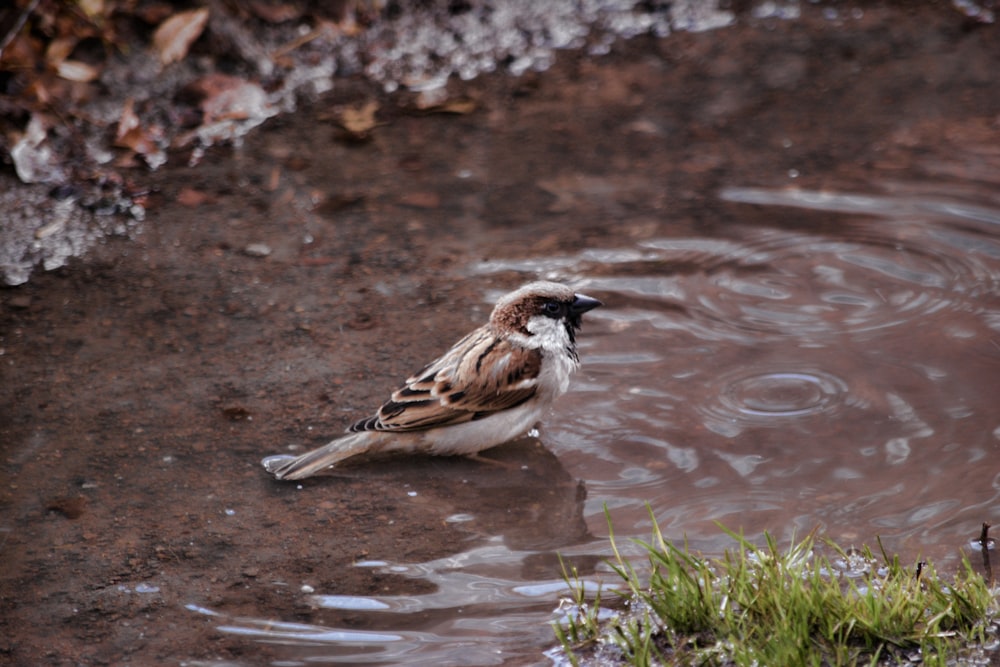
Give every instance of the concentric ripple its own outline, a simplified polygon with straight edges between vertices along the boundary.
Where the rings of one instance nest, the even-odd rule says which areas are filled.
[[[828,346],[833,338],[860,334],[871,335],[925,321],[928,316],[958,312],[980,312],[982,299],[1000,292],[1000,243],[993,227],[1000,218],[1000,210],[928,200],[910,200],[849,194],[731,188],[721,195],[730,201],[845,213],[844,225],[832,235],[807,229],[760,227],[739,230],[741,238],[653,238],[626,249],[585,251],[573,256],[496,261],[477,266],[478,273],[518,270],[564,280],[569,276],[586,276],[586,287],[620,294],[618,318],[632,322],[645,321],[657,330],[685,331],[704,341],[760,342],[762,338],[795,338],[801,346]]]
[[[835,405],[848,388],[843,381],[829,374],[793,371],[795,372],[771,372],[737,378],[724,387],[720,395],[720,404],[733,414],[751,418],[779,418],[802,417],[829,409]]]
[[[719,377],[714,389],[715,399],[704,402],[697,407],[707,428],[726,437],[734,437],[750,426],[787,426],[789,421],[838,410],[845,402],[848,392],[848,384],[835,375],[823,371],[794,369],[773,371],[743,371]]]
[[[691,333],[707,340],[755,338],[762,334],[803,338],[816,342],[832,335],[866,332],[902,326],[943,310],[960,310],[969,308],[979,295],[997,290],[998,277],[974,254],[916,237],[898,239],[874,234],[842,240],[771,230],[715,257],[707,253],[701,260],[704,272],[684,279],[698,298],[689,308]],[[675,240],[648,242],[667,253],[675,249]]]

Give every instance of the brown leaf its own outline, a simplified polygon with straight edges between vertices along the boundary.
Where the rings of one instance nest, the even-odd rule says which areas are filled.
[[[46,49],[45,56],[45,61],[49,66],[56,67],[68,58],[78,43],[78,39],[74,36],[62,36],[54,39],[50,42]]]
[[[139,120],[134,111],[134,98],[128,98],[123,107],[116,132],[116,143],[120,142],[128,133],[139,126]]]
[[[56,72],[59,77],[67,80],[85,83],[96,80],[99,75],[98,69],[84,62],[73,60],[66,60],[59,63],[56,67]]]
[[[477,101],[470,98],[459,98],[449,100],[442,104],[426,109],[429,111],[443,113],[457,114],[462,115],[471,113],[477,109],[478,105]]]
[[[77,5],[91,18],[104,16],[106,12],[106,7],[103,0],[77,0]]]
[[[154,47],[158,51],[161,63],[165,65],[181,60],[186,56],[191,45],[202,33],[209,17],[209,8],[201,8],[177,14],[164,21],[155,31],[153,39]]]
[[[39,40],[33,37],[28,31],[24,30],[16,35],[11,42],[4,47],[0,59],[0,70],[10,71],[15,70],[30,70],[36,67],[42,56],[41,50],[42,46]]]
[[[210,74],[194,82],[189,86],[189,90],[202,98],[199,106],[202,110],[204,124],[227,120],[240,120],[266,114],[270,106],[266,93],[259,84],[236,77],[220,74]]]
[[[467,114],[473,112],[478,106],[476,101],[467,97],[450,98],[446,87],[438,87],[420,91],[414,100],[414,105],[418,110],[432,112],[460,114]]]
[[[183,206],[190,208],[195,208],[207,203],[211,203],[214,200],[212,196],[206,192],[189,187],[183,187],[178,193],[176,197],[176,201]]]
[[[163,128],[157,125],[142,126],[140,120],[134,111],[134,100],[129,97],[124,106],[116,132],[114,145],[131,150],[145,158],[147,163],[152,165],[161,163],[166,159],[159,144],[164,135]]]
[[[350,107],[343,110],[340,115],[339,120],[340,125],[348,132],[358,137],[362,137],[368,134],[377,124],[375,114],[379,107],[378,102],[371,100],[358,107]]]
[[[299,19],[302,15],[302,10],[294,4],[275,3],[262,1],[255,1],[249,3],[248,7],[251,13],[258,18],[273,24],[277,24]]]

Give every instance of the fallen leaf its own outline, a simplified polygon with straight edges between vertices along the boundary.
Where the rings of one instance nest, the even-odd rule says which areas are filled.
[[[91,18],[104,16],[105,12],[105,3],[101,0],[77,0],[77,5]]]
[[[178,193],[175,200],[184,207],[194,208],[213,201],[213,197],[204,191],[198,190],[188,187],[183,187]]]
[[[139,120],[134,111],[134,98],[128,98],[125,103],[121,112],[118,126],[116,130],[116,142],[121,141],[124,136],[131,131],[139,126]]]
[[[444,86],[419,91],[414,101],[414,105],[418,110],[432,112],[462,114],[468,114],[475,110],[478,106],[476,101],[468,97],[450,98],[447,90]]]
[[[154,33],[153,44],[159,55],[161,63],[165,65],[181,60],[186,56],[191,45],[202,33],[209,17],[209,8],[201,8],[174,15],[163,22]]]
[[[140,120],[134,111],[134,100],[130,97],[124,105],[116,132],[114,145],[122,148],[126,148],[143,157],[147,164],[153,167],[159,166],[167,159],[160,145],[164,135],[163,128],[156,124],[142,126]]]
[[[84,83],[93,81],[98,78],[99,74],[98,69],[90,65],[80,61],[70,60],[66,60],[59,63],[56,67],[56,72],[58,76],[66,80]]]
[[[78,43],[78,39],[74,36],[66,36],[53,39],[46,48],[45,55],[45,61],[49,66],[56,67],[68,58]]]
[[[342,127],[356,138],[364,138],[377,125],[375,114],[379,107],[378,102],[371,100],[358,107],[350,107],[345,109],[340,113],[339,122]]]
[[[219,74],[210,74],[193,83],[189,88],[193,92],[202,97],[200,107],[203,113],[203,120],[205,124],[226,120],[241,120],[249,118],[265,117],[273,115],[273,110],[262,87],[256,83],[235,77]]]
[[[41,46],[38,39],[32,37],[28,31],[24,30],[19,33],[3,48],[0,61],[5,71],[19,70],[30,70],[36,67],[42,55],[40,52]]]
[[[474,111],[478,108],[478,103],[474,100],[470,98],[456,98],[428,110],[444,113],[461,114],[468,114]]]
[[[273,24],[277,24],[299,19],[302,15],[302,10],[294,4],[275,4],[271,2],[257,1],[248,3],[249,11],[258,18]]]

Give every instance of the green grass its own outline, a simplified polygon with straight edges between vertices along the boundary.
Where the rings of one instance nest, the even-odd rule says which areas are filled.
[[[725,529],[738,546],[714,561],[703,559],[666,541],[654,521],[653,538],[644,544],[650,565],[644,578],[621,555],[612,533],[611,541],[615,556],[611,565],[626,586],[616,593],[624,599],[626,610],[610,615],[599,599],[589,600],[575,571],[566,574],[573,594],[567,605],[572,612],[553,628],[571,664],[793,666],[872,665],[904,663],[918,655],[924,665],[944,665],[967,645],[980,646],[987,642],[987,631],[999,611],[997,595],[964,557],[961,569],[948,583],[927,563],[906,567],[881,549],[877,559],[868,548],[850,554],[825,541],[835,560],[817,554],[813,534],[783,551],[769,534],[761,548],[739,535]]]

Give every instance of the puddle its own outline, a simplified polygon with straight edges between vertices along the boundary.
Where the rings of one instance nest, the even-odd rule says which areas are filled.
[[[0,293],[1,447],[9,472],[0,497],[1,592],[16,602],[0,619],[2,650],[22,665],[49,662],[218,665],[407,664],[462,665],[545,664],[564,591],[563,562],[593,590],[614,583],[606,510],[622,553],[640,560],[653,512],[666,538],[711,555],[732,546],[718,522],[757,540],[765,529],[782,542],[817,529],[846,547],[881,541],[904,559],[930,558],[944,571],[1000,511],[1000,428],[995,397],[1000,368],[1000,253],[995,76],[983,32],[955,28],[956,17],[929,9],[871,9],[834,19],[809,3],[765,3],[772,11],[795,7],[801,26],[763,16],[760,24],[636,43],[603,61],[576,54],[523,81],[495,74],[466,84],[479,109],[459,116],[413,114],[390,107],[368,144],[342,143],[326,118],[329,107],[357,100],[333,98],[266,127],[237,150],[208,152],[197,174],[168,165],[156,173],[144,232],[131,241],[108,242],[86,260]],[[485,318],[498,294],[536,277],[566,281],[607,304],[586,316],[580,339],[583,369],[536,434],[487,452],[502,466],[464,459],[400,457],[340,469],[300,484],[277,483],[262,472],[258,460],[287,446],[318,446],[385,397],[383,392]],[[847,94],[859,111],[841,112]]]
[[[549,544],[544,551],[510,549],[500,538],[441,560],[421,563],[358,563],[432,584],[433,592],[421,595],[356,597],[316,592],[302,595],[303,602],[319,608],[354,611],[368,632],[344,637],[341,629],[266,624],[255,619],[229,620],[218,630],[266,641],[299,644],[309,662],[500,664],[527,644],[545,645],[556,601],[566,590],[552,562],[541,579],[524,575],[539,554],[589,562],[588,586],[615,585],[601,558],[610,558],[604,512],[608,507],[622,551],[641,559],[641,550],[628,541],[650,538],[649,504],[667,538],[716,555],[731,545],[715,522],[756,535],[766,530],[785,540],[815,529],[848,547],[879,535],[890,552],[919,554],[951,567],[971,532],[1000,502],[1000,473],[993,462],[1000,439],[993,390],[1000,366],[1000,238],[994,225],[1000,208],[844,193],[729,189],[721,197],[762,207],[773,228],[744,227],[738,217],[730,221],[731,237],[656,238],[631,247],[590,248],[571,256],[476,264],[468,270],[479,277],[497,271],[559,277],[604,300],[609,307],[592,313],[581,339],[584,370],[545,427],[541,439],[570,477],[585,480],[586,502],[575,506],[595,540]],[[798,209],[819,207],[841,214],[844,232],[833,238],[798,223]],[[474,513],[453,520],[475,521]]]
[[[606,503],[615,510],[617,532],[640,537],[649,528],[643,505],[648,501],[672,538],[710,539],[713,521],[776,531],[784,538],[816,527],[844,544],[877,533],[894,548],[948,560],[970,531],[956,518],[996,505],[1000,488],[998,469],[986,463],[998,445],[991,386],[1000,370],[1000,242],[994,222],[1000,209],[952,203],[780,190],[725,190],[726,199],[769,205],[762,213],[778,228],[744,229],[733,219],[734,238],[658,240],[643,244],[641,266],[627,258],[615,263],[593,263],[570,276],[614,306],[594,315],[606,331],[586,336],[586,378],[563,406],[574,429],[549,431],[547,442],[570,472],[587,479],[591,512]],[[843,231],[836,238],[806,233],[797,210],[819,205],[842,214]],[[684,275],[669,277],[671,265],[698,265]],[[610,353],[618,340],[629,346],[630,357]]]

